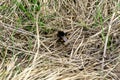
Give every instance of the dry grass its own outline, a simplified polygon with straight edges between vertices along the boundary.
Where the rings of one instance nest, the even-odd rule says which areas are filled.
[[[1,0],[0,3],[0,80],[120,80],[120,22],[120,0]],[[62,42],[58,42],[57,31],[61,30],[67,33],[66,37],[69,39],[63,43]]]

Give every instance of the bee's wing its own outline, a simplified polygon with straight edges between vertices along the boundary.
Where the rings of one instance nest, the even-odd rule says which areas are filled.
[[[67,39],[64,35],[62,38],[66,43]]]

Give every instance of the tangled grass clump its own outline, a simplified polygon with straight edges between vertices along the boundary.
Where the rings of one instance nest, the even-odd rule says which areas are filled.
[[[0,2],[0,80],[114,80],[120,80],[120,72],[119,68],[120,68],[120,0],[4,0]],[[58,31],[64,32],[67,39],[63,41],[59,39],[57,35]]]

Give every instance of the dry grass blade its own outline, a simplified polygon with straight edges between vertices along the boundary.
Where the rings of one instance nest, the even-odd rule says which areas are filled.
[[[111,21],[110,21],[108,30],[105,43],[104,50],[103,57],[106,57],[106,52],[107,48],[108,40],[110,33],[113,21],[114,17],[115,17],[115,13],[114,12],[111,18]]]

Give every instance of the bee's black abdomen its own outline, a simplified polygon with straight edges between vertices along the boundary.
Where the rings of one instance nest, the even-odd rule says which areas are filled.
[[[57,35],[60,39],[61,38],[66,35],[65,34],[63,31],[58,31]]]

